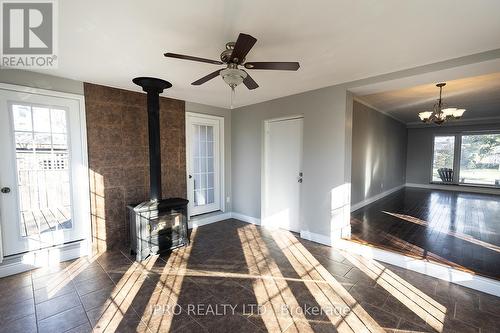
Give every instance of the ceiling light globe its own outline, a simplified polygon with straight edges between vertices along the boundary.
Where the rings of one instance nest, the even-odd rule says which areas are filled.
[[[230,87],[234,89],[237,86],[242,83],[245,78],[247,77],[247,73],[244,71],[239,69],[233,68],[227,68],[223,70],[220,73],[223,79]]]

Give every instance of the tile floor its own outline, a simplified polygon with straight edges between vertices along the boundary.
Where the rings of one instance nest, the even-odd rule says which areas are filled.
[[[500,298],[491,296],[382,263],[372,261],[298,238],[295,234],[284,231],[272,231],[234,220],[227,220],[195,229],[191,234],[192,242],[189,247],[178,249],[167,256],[155,256],[142,263],[134,262],[125,252],[115,251],[63,263],[59,266],[40,269],[10,277],[0,279],[0,331],[7,332],[189,332],[384,332],[500,332]]]

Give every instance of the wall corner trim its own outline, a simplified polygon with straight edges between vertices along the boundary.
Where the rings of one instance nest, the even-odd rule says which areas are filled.
[[[363,207],[381,199],[393,193],[402,189],[407,185],[403,184],[396,187],[392,188],[388,190],[366,199],[360,202],[353,205],[351,205],[351,207],[350,211],[353,212]]]
[[[301,230],[300,233],[300,237],[307,240],[325,245],[330,246],[332,246],[332,242],[331,237],[320,234],[314,233],[310,231],[305,230]]]

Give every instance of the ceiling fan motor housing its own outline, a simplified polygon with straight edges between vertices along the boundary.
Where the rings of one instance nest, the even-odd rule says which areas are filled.
[[[223,51],[220,56],[221,61],[222,61],[227,64],[229,64],[233,50],[234,50],[235,42],[230,42],[226,43],[226,50]],[[245,59],[237,59],[239,64],[243,63],[247,59],[243,58]]]

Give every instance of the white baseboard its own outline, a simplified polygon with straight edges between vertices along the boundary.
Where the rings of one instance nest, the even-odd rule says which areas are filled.
[[[5,258],[3,262],[0,266],[0,278],[3,277],[28,271],[35,268],[51,266],[61,262],[82,257],[88,255],[89,248],[86,241],[80,241],[82,242],[68,244],[49,248],[30,252],[28,253]]]
[[[300,237],[304,239],[308,240],[325,245],[332,246],[331,237],[319,234],[304,230],[300,230]],[[257,225],[261,225],[261,219],[233,212],[231,214],[233,219],[237,219],[244,222]],[[271,226],[266,226],[269,227]]]
[[[232,212],[218,212],[218,213],[196,216],[190,219],[188,223],[188,228],[194,228],[209,224],[218,222],[232,218],[240,220],[244,222],[253,224],[257,225],[261,225],[261,220],[258,218],[248,216],[243,214]]]
[[[405,183],[407,187],[419,188],[428,189],[440,190],[453,191],[464,192],[484,194],[489,194],[500,195],[500,188],[492,188],[475,186],[459,185],[451,185],[429,184]]]
[[[331,237],[319,234],[304,230],[300,230],[300,237],[307,240],[325,245],[330,246],[332,245],[332,242]]]
[[[354,253],[372,259],[387,263],[436,278],[500,297],[500,281],[495,280],[465,272],[446,265],[436,263],[421,259],[412,258],[404,255],[369,246],[346,240],[340,240],[335,242],[334,246],[339,249]]]
[[[381,199],[395,192],[404,188],[406,184],[402,184],[402,185],[395,187],[383,192],[371,197],[366,199],[361,202],[351,205],[351,210],[349,211],[353,212],[363,207]]]
[[[231,212],[219,212],[217,213],[198,216],[192,217],[188,222],[188,228],[190,229],[213,223],[228,219],[230,219],[232,214]]]
[[[232,212],[231,215],[231,217],[242,221],[245,222],[256,225],[261,225],[261,220],[262,219],[253,217],[238,213]]]

